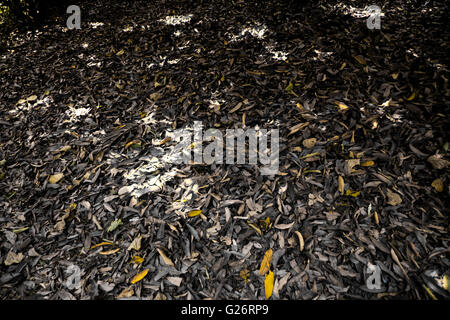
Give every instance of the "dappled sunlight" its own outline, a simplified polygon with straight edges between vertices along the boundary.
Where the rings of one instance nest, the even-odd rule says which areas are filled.
[[[339,2],[335,7],[336,10],[341,13],[345,15],[349,15],[353,17],[354,18],[365,18],[370,17],[372,13],[369,9],[368,11],[369,5],[364,8],[357,8],[342,2]],[[381,12],[380,11],[380,16],[383,17],[385,13]]]
[[[166,16],[164,19],[160,19],[159,21],[164,23],[167,25],[179,25],[184,24],[190,22],[193,16],[193,14],[189,14],[187,15],[170,16]]]

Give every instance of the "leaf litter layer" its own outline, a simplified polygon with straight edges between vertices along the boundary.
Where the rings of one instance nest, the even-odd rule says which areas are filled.
[[[363,1],[352,1],[352,6],[333,1],[316,1],[299,6],[287,1],[190,3],[135,1],[127,5],[111,0],[82,5],[82,29],[66,30],[64,20],[18,38],[0,60],[0,297],[7,299],[375,299],[448,299],[449,237],[448,115],[449,111],[448,64],[448,31],[444,1],[433,1],[416,6],[406,1],[387,1],[383,4],[382,30],[367,30]],[[276,176],[263,176],[255,165],[174,165],[164,160],[175,144],[169,137],[175,129],[192,127],[194,121],[202,121],[204,128],[278,128],[280,132],[280,170]],[[367,283],[374,268],[380,269],[380,287],[367,287]],[[80,282],[72,286],[67,281],[79,269]]]

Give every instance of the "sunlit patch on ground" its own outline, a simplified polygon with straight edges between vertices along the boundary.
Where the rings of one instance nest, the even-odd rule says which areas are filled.
[[[240,32],[237,34],[232,34],[230,39],[230,43],[231,42],[237,41],[243,38],[246,34],[250,34],[251,36],[261,40],[265,38],[265,33],[267,32],[267,28],[265,25],[261,24],[254,25],[256,26],[242,28]]]
[[[188,14],[188,15],[181,16],[183,15],[173,16],[167,16],[163,19],[160,19],[159,21],[164,23],[167,25],[177,25],[184,24],[190,22],[193,16],[193,14]]]
[[[72,122],[76,122],[80,121],[82,117],[84,117],[88,116],[91,110],[91,108],[85,108],[83,107],[79,108],[75,108],[71,106],[69,106],[69,108],[65,113],[69,119],[65,121]]]
[[[89,22],[88,24],[92,29],[96,29],[102,26],[104,26],[104,23],[102,22]]]

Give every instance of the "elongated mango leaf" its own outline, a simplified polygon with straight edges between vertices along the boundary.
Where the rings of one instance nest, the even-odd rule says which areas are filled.
[[[150,269],[144,269],[144,270],[133,277],[131,281],[131,284],[134,284],[140,281],[148,274],[149,270]]]
[[[194,217],[201,214],[202,212],[202,210],[193,210],[189,212],[188,215],[190,217]]]
[[[270,271],[270,266],[272,259],[273,255],[273,251],[272,249],[268,249],[265,253],[264,257],[261,263],[259,271],[259,275],[263,275]]]
[[[274,276],[273,272],[269,270],[268,274],[266,274],[264,283],[265,285],[265,295],[266,299],[269,299],[271,296],[273,292],[274,284]]]

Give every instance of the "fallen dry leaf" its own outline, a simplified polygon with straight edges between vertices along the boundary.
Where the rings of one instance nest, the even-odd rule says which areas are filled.
[[[259,275],[263,275],[267,273],[270,269],[270,265],[272,260],[273,255],[273,251],[272,249],[268,249],[265,253],[264,257],[261,263],[259,271]]]
[[[16,254],[15,252],[11,251],[7,254],[7,255],[4,261],[4,264],[7,266],[20,263],[23,259],[24,257],[22,253],[20,253]]]
[[[268,274],[265,275],[265,279],[264,283],[265,287],[265,295],[266,299],[269,299],[272,295],[274,284],[274,276],[273,272],[269,270]]]
[[[165,263],[170,266],[175,267],[175,266],[172,260],[164,254],[164,253],[160,248],[156,248],[156,249],[162,258]]]
[[[438,178],[434,180],[431,185],[437,192],[442,192],[444,188],[444,186],[442,180],[439,178]]]
[[[134,284],[140,281],[148,274],[149,270],[150,269],[144,269],[144,270],[133,277],[131,281],[131,284]]]
[[[396,193],[389,189],[387,189],[388,204],[395,206],[401,203],[402,203],[402,199],[400,195]]]
[[[59,174],[51,175],[48,180],[50,184],[55,184],[59,182],[64,176],[63,173],[57,173]]]

